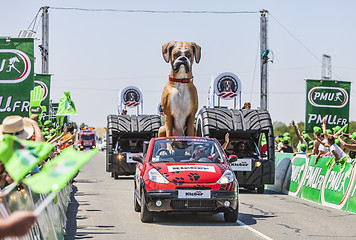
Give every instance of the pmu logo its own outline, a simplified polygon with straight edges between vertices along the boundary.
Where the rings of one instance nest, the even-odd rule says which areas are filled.
[[[348,102],[349,97],[347,92],[345,89],[336,87],[314,87],[309,91],[308,96],[308,100],[313,106],[318,107],[340,108],[344,107]]]
[[[44,82],[36,80],[34,82],[40,86],[44,89],[44,94],[42,98],[42,100],[46,99],[46,98],[48,95],[49,90],[47,86]]]
[[[24,81],[29,75],[31,71],[31,62],[29,57],[23,52],[19,50],[11,49],[0,49],[0,83],[18,83]]]

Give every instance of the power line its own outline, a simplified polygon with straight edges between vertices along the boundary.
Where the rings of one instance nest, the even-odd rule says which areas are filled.
[[[285,30],[305,49],[319,62],[322,64],[322,60],[315,55],[308,47],[293,34],[283,25],[271,14],[269,13],[270,16]],[[332,74],[336,76],[338,79],[342,79],[341,78],[337,76],[333,71]]]
[[[55,7],[50,7],[51,9],[60,10],[71,10],[80,11],[101,12],[111,12],[132,13],[139,13],[168,14],[248,14],[259,13],[259,11],[197,11],[179,10],[175,10],[171,11],[167,10],[131,10],[123,9],[125,10],[119,9],[97,9],[79,8],[75,8]]]

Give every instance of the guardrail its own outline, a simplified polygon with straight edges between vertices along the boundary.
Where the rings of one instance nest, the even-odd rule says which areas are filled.
[[[18,239],[28,239],[32,240],[45,239],[64,239],[64,230],[66,226],[66,213],[69,202],[72,189],[70,183],[58,193],[56,198],[47,206],[45,210],[40,213],[36,222],[28,234]],[[6,218],[13,212],[18,210],[29,211],[34,211],[46,198],[49,194],[39,194],[32,192],[30,188],[23,184],[16,188],[16,187],[8,194],[2,198],[2,202],[0,202],[0,218]],[[5,192],[8,188],[12,188],[15,186],[10,185],[4,189]]]
[[[328,167],[326,166],[328,161],[330,160],[330,157],[323,157],[318,160],[317,164],[315,164],[315,156],[311,156],[308,158],[304,155],[299,154],[295,156],[287,153],[276,153],[275,164],[275,184],[266,186],[267,189],[289,194],[298,198],[306,199],[329,207],[342,210],[356,213],[356,194],[355,196],[356,186],[355,180],[356,178],[356,169],[353,163],[347,163],[345,169],[341,172],[341,164],[337,164],[335,163]]]

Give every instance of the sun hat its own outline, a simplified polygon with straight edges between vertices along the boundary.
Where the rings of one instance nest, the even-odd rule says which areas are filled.
[[[287,137],[286,136],[283,140],[283,144],[288,144],[289,142],[289,138]]]
[[[299,146],[300,150],[305,152],[307,148],[308,147],[304,144],[302,144]]]
[[[0,126],[0,141],[3,137],[3,134],[10,134],[15,136],[18,138],[23,139],[27,139],[31,137],[33,135],[34,131],[33,127],[32,127],[31,123],[23,119],[23,117],[16,115],[12,116],[8,116],[5,118]]]
[[[333,128],[332,129],[335,133],[339,131],[341,128],[340,126],[336,126]]]
[[[286,132],[282,135],[285,137],[290,137],[290,134],[287,132]]]
[[[51,135],[55,133],[56,131],[56,129],[51,129],[50,132]]]
[[[301,134],[304,138],[304,139],[308,141],[310,139],[311,139],[309,135],[306,133],[302,134]]]
[[[46,120],[43,124],[43,126],[48,127],[52,127],[53,125],[53,124],[50,120]]]
[[[332,130],[328,129],[325,131],[329,134],[332,134]]]
[[[314,125],[313,130],[316,135],[320,135],[322,133],[322,129],[320,127],[316,126],[315,127]]]

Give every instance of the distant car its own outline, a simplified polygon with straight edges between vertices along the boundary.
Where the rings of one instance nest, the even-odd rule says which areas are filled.
[[[230,156],[229,161],[218,141],[214,139],[199,137],[169,137],[165,138],[154,138],[150,141],[144,158],[139,155],[135,155],[132,159],[138,162],[136,167],[134,197],[134,210],[141,213],[141,222],[149,222],[153,221],[154,213],[163,212],[207,212],[216,213],[223,212],[225,221],[228,222],[236,222],[238,218],[238,183],[232,170],[229,163],[237,160],[236,156]]]
[[[106,150],[107,143],[105,138],[104,140],[103,138],[103,140],[101,144],[101,149],[102,151]]]

